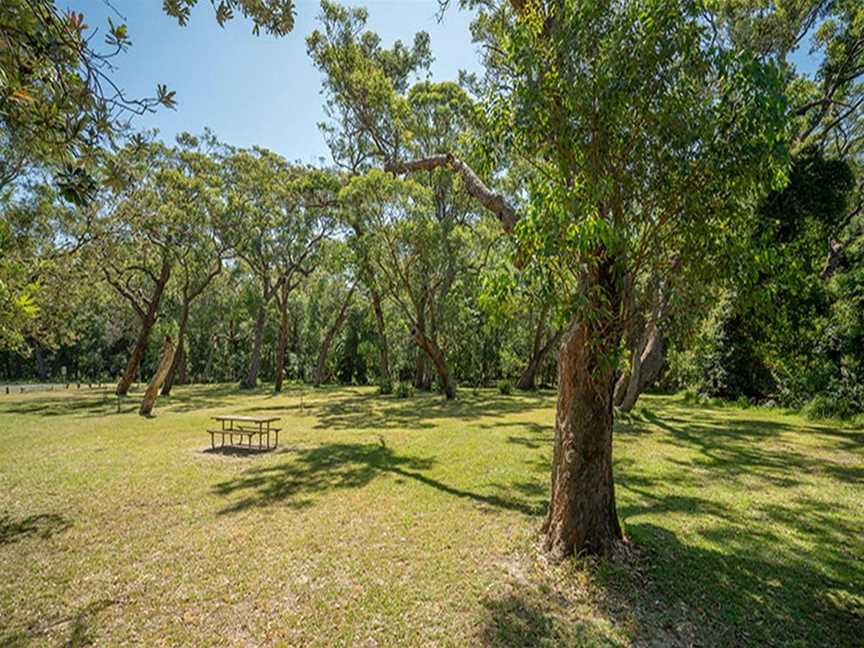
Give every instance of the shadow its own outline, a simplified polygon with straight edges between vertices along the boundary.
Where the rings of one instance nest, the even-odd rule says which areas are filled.
[[[511,414],[525,412],[547,407],[553,402],[550,394],[540,392],[505,396],[495,393],[461,393],[456,400],[447,401],[434,394],[421,394],[409,399],[398,399],[393,396],[378,396],[371,393],[359,394],[350,391],[348,396],[339,398],[337,394],[325,394],[326,399],[319,398],[317,393],[312,394],[304,406],[319,418],[318,428],[347,430],[408,428],[415,429],[433,429],[439,425],[435,422],[440,419],[453,419],[476,423],[477,419],[489,417],[505,417]]]
[[[144,388],[132,391],[118,403],[117,397],[113,392],[113,385],[98,392],[92,389],[78,391],[74,390],[53,392],[39,397],[14,400],[0,399],[0,414],[21,414],[45,416],[56,416],[103,417],[115,414],[125,414],[138,411]],[[153,412],[170,412],[183,413],[224,406],[230,397],[260,396],[271,394],[266,387],[241,392],[235,383],[227,384],[197,385],[186,385],[175,388],[171,396],[158,396]]]
[[[388,474],[415,481],[447,494],[497,509],[513,510],[528,515],[543,514],[545,503],[528,499],[500,486],[493,486],[504,494],[487,494],[471,492],[444,483],[419,472],[433,468],[435,461],[429,458],[398,456],[380,438],[379,443],[361,444],[336,443],[324,444],[314,448],[293,450],[293,461],[271,466],[253,468],[234,479],[216,484],[213,489],[216,494],[223,496],[242,495],[241,499],[221,510],[221,515],[254,507],[281,504],[297,508],[311,506],[313,495],[327,491],[362,487],[381,475]],[[534,494],[528,486],[522,486],[522,494]]]
[[[13,543],[28,537],[35,536],[43,539],[47,539],[66,530],[71,527],[71,523],[59,514],[40,514],[26,517],[17,520],[8,515],[0,516],[0,546]]]
[[[71,616],[39,626],[32,625],[22,630],[0,636],[0,647],[5,648],[32,645],[47,645],[49,635],[62,631],[67,638],[59,643],[54,640],[53,645],[61,645],[67,648],[81,648],[95,644],[95,639],[92,635],[92,627],[98,615],[107,608],[117,604],[116,600],[102,599],[91,603],[80,609]],[[63,630],[63,626],[69,626],[68,632]]]
[[[208,446],[200,451],[206,455],[232,457],[249,457],[275,453],[282,449],[273,447],[267,448],[247,447],[226,445],[214,448]]]
[[[722,552],[683,543],[670,531],[652,524],[627,525],[628,533],[635,544],[647,552],[651,595],[665,598],[668,606],[689,609],[700,636],[719,646],[820,645],[852,646],[859,642],[864,630],[864,592],[855,586],[856,578],[835,578],[807,561],[778,555],[776,545],[766,545],[763,551],[753,551],[752,538],[744,542],[728,532],[724,537],[726,550]],[[627,574],[620,574],[611,581],[619,580],[632,578]],[[633,609],[639,611],[640,605],[633,600]],[[644,591],[638,596],[644,600],[646,595]]]
[[[543,646],[570,647],[593,646],[617,646],[622,645],[611,639],[596,620],[577,620],[566,618],[567,601],[557,601],[555,596],[535,586],[524,584],[501,597],[484,599],[485,618],[480,629],[479,644],[491,648],[530,648]]]

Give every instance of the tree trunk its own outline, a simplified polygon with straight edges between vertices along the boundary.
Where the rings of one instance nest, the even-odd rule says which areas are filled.
[[[189,311],[189,307],[188,303],[184,303],[181,310],[181,315],[179,325],[177,348],[174,358],[164,382],[161,392],[161,396],[170,396],[171,391],[180,365],[185,363],[185,355],[184,348]]]
[[[616,510],[612,466],[612,445],[614,368],[608,360],[620,344],[621,331],[618,325],[617,312],[620,303],[616,273],[608,260],[597,269],[584,293],[599,301],[591,311],[605,313],[589,321],[574,317],[563,337],[559,353],[559,380],[549,508],[543,527],[545,548],[556,561],[577,553],[606,554],[622,536]]]
[[[279,393],[282,389],[284,373],[284,365],[285,353],[288,337],[288,327],[289,323],[287,298],[280,303],[280,323],[276,351],[274,388],[274,392]]]
[[[116,394],[121,396],[126,395],[137,374],[148,344],[150,335],[157,318],[164,290],[170,276],[171,266],[167,260],[163,260],[160,275],[154,287],[154,291],[147,304],[147,310],[142,320],[141,329],[133,350],[123,374],[115,390]]]
[[[170,336],[166,336],[161,361],[157,370],[150,382],[145,392],[139,411],[140,416],[150,416],[158,395],[160,389],[172,365],[175,354],[175,350]]]
[[[437,345],[434,340],[424,335],[423,332],[415,327],[412,332],[416,343],[426,354],[431,361],[437,373],[441,386],[441,392],[447,400],[451,400],[455,398],[455,387],[452,381],[449,370],[443,352]]]
[[[48,380],[48,373],[43,351],[41,346],[37,343],[34,349],[34,357],[37,375],[40,381],[44,382]]]
[[[336,319],[327,331],[321,345],[314,375],[313,380],[315,387],[319,386],[326,378],[326,363],[332,341],[343,325],[347,315],[347,309],[352,299],[356,286],[352,286],[341,306]]]
[[[663,334],[656,326],[652,326],[651,333],[645,346],[634,363],[635,371],[631,371],[626,391],[619,408],[625,412],[631,411],[642,392],[652,384],[659,376],[665,361],[665,340]]]
[[[386,333],[386,323],[384,317],[381,297],[377,290],[373,288],[370,291],[376,323],[379,352],[379,379],[383,381],[390,378],[389,348]]]
[[[542,329],[545,329],[545,321],[541,321],[541,326],[539,326],[535,337],[531,358],[522,373],[517,384],[517,389],[527,391],[533,390],[535,387],[536,374],[548,352],[553,348],[558,345],[561,339],[563,333],[562,329],[557,331],[541,346],[542,336]]]
[[[260,304],[257,315],[254,332],[254,339],[252,351],[250,357],[246,376],[241,383],[241,388],[246,389],[254,389],[257,385],[257,381],[261,363],[261,353],[266,315],[267,303]]]

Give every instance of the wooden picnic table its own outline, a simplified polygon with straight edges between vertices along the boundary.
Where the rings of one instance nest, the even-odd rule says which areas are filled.
[[[221,423],[221,429],[213,429],[207,430],[211,437],[211,448],[216,449],[215,440],[216,435],[221,435],[221,448],[226,445],[225,441],[227,436],[230,445],[234,446],[234,435],[238,436],[240,440],[240,447],[243,447],[244,436],[248,439],[246,447],[252,448],[253,437],[258,436],[258,449],[274,449],[278,446],[278,436],[281,428],[271,427],[271,423],[279,421],[280,417],[245,415],[219,415],[211,418]],[[275,434],[275,442],[271,448],[270,443],[270,433]],[[266,446],[263,444],[266,436]]]

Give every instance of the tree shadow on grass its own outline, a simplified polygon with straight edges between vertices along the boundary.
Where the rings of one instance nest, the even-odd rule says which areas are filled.
[[[437,426],[440,419],[461,420],[472,423],[481,418],[501,417],[545,407],[551,402],[548,395],[540,393],[503,396],[496,394],[462,394],[457,400],[447,401],[436,395],[424,394],[408,399],[398,399],[392,396],[351,393],[345,397],[334,396],[325,400],[311,399],[307,405],[319,419],[318,428],[347,430],[408,428],[413,429],[431,429]]]
[[[599,619],[587,618],[581,620],[569,618],[566,614],[566,603],[555,601],[550,592],[529,584],[524,584],[501,597],[486,597],[483,601],[486,616],[480,629],[479,644],[491,648],[576,647],[591,646],[617,646],[621,644],[610,638],[608,632],[604,632]]]
[[[101,599],[92,602],[75,611],[73,615],[40,625],[33,624],[25,629],[0,636],[0,647],[9,648],[31,645],[47,645],[49,637],[58,634],[66,635],[66,639],[58,644],[70,648],[80,648],[94,644],[95,639],[92,635],[92,627],[100,613],[118,602],[110,599]]]
[[[841,580],[827,575],[814,564],[772,551],[771,545],[755,552],[751,539],[744,543],[729,534],[728,551],[721,552],[683,543],[670,530],[651,524],[627,525],[629,537],[649,555],[650,592],[644,592],[644,586],[630,589],[630,607],[641,614],[640,623],[646,626],[662,625],[673,608],[688,607],[702,645],[729,646],[856,645],[864,632],[864,600],[859,581],[856,592],[855,577]],[[612,588],[626,589],[632,575],[621,573],[610,581]],[[644,605],[646,596],[664,601],[663,609],[651,610]]]
[[[242,495],[241,499],[221,510],[222,514],[258,507],[281,504],[299,508],[312,505],[314,494],[335,490],[361,488],[381,475],[392,475],[417,482],[452,496],[465,499],[487,507],[515,511],[528,515],[541,515],[544,506],[533,497],[536,493],[530,484],[517,484],[510,487],[493,486],[500,494],[477,493],[449,485],[422,473],[436,464],[432,458],[401,456],[393,452],[382,440],[376,444],[329,443],[312,448],[294,450],[292,461],[271,466],[251,468],[235,479],[216,484],[213,489],[216,494],[223,496]]]
[[[680,417],[654,417],[650,423],[668,433],[670,441],[675,445],[697,450],[701,456],[691,462],[671,461],[686,469],[695,466],[723,474],[728,478],[743,475],[750,477],[757,476],[773,487],[793,486],[801,482],[795,475],[808,474],[819,474],[834,480],[855,484],[864,482],[864,464],[841,463],[822,456],[812,456],[806,447],[782,440],[783,433],[801,433],[803,428],[782,422],[739,418],[721,421],[694,422]],[[834,434],[842,441],[858,434],[849,430],[847,435]],[[830,450],[843,449],[835,446]]]
[[[43,396],[14,400],[0,399],[0,414],[25,414],[51,417],[56,416],[102,417],[118,414],[124,414],[137,411],[143,394],[141,387],[118,400],[111,387],[101,392],[60,392]],[[189,385],[176,388],[170,397],[159,396],[155,408],[155,412],[182,413],[225,406],[229,397],[239,397],[246,394],[263,395],[267,393],[264,389],[248,392],[241,392],[236,384],[216,384],[212,385]]]
[[[46,539],[63,532],[71,527],[71,523],[62,516],[57,514],[39,514],[16,519],[8,515],[0,515],[0,546],[14,543],[28,537],[35,536]]]

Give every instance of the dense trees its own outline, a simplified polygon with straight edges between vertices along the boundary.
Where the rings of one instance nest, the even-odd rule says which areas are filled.
[[[0,59],[11,80],[0,92],[0,191],[0,255],[0,336],[7,378],[57,375],[60,367],[85,378],[119,377],[117,394],[126,394],[136,379],[150,379],[140,413],[150,414],[160,388],[167,397],[176,381],[235,381],[253,389],[262,377],[280,391],[286,380],[379,383],[386,393],[396,379],[455,398],[458,384],[489,385],[502,378],[525,390],[552,383],[558,388],[549,509],[543,526],[546,548],[557,559],[579,552],[606,553],[622,535],[615,506],[612,454],[613,409],[631,410],[642,392],[665,374],[665,383],[731,398],[774,399],[829,414],[864,410],[862,338],[862,85],[864,45],[862,10],[855,2],[805,3],[793,11],[765,10],[759,4],[645,0],[622,3],[558,0],[461,3],[476,9],[474,36],[483,48],[484,75],[457,83],[428,80],[431,46],[426,34],[388,48],[366,28],[366,11],[323,1],[319,28],[306,39],[309,56],[323,75],[327,122],[321,127],[334,159],[328,169],[293,164],[266,148],[241,149],[220,143],[212,135],[180,137],[174,146],[125,133],[119,115],[173,104],[173,95],[161,86],[151,101],[104,95],[81,70],[99,70],[103,55],[89,50],[81,18],[43,3],[15,2],[0,11],[0,34],[16,46],[0,50]],[[293,28],[293,2],[214,2],[220,24],[238,11],[274,35]],[[818,73],[808,78],[788,64],[790,53],[812,34],[822,53]],[[50,58],[17,32],[62,35]],[[165,11],[185,24],[195,0],[165,2]],[[112,55],[128,45],[125,26],[111,26]]]

